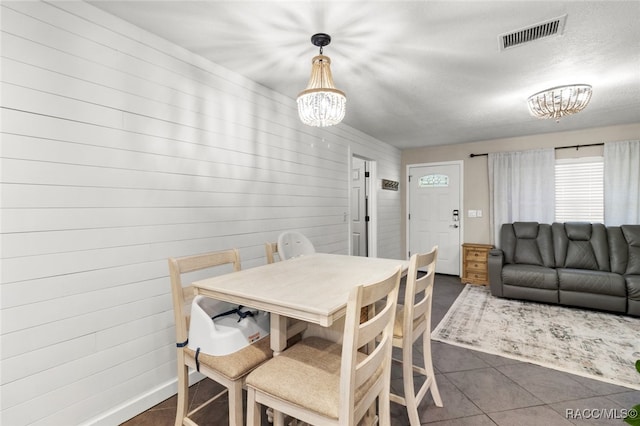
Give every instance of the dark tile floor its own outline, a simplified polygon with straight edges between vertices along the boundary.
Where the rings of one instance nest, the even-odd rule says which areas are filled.
[[[620,415],[622,411],[640,403],[640,392],[529,364],[433,341],[432,348],[436,378],[444,405],[441,409],[436,407],[428,394],[420,407],[420,417],[422,424],[443,426],[448,425],[472,426],[495,425],[506,426],[549,425],[625,425],[620,418],[612,418]],[[457,277],[438,275],[435,283],[432,319],[433,328],[439,323],[464,286]],[[173,425],[175,420],[175,396],[123,424],[127,426],[154,426]],[[194,418],[202,426],[222,426],[228,424],[226,397],[222,397]],[[193,403],[205,400],[220,389],[219,385],[207,379],[191,387],[190,392]],[[392,403],[392,426],[408,426],[408,421],[404,407]],[[394,365],[392,373],[392,386],[397,392],[402,393],[402,380],[399,366]],[[418,356],[421,349],[417,343],[413,349]]]

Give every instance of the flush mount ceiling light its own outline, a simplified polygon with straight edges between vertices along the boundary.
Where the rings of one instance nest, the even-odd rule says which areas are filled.
[[[306,89],[299,93],[297,100],[299,116],[303,123],[310,126],[323,127],[334,125],[342,121],[345,115],[345,110],[346,98],[345,93],[335,88],[330,68],[330,58],[323,55],[323,47],[330,43],[331,37],[327,34],[319,33],[311,36],[311,42],[320,48],[320,54],[316,56],[312,59],[312,69],[311,76]]]
[[[539,118],[550,118],[558,120],[564,116],[577,113],[583,110],[588,104],[592,95],[592,86],[584,84],[576,84],[556,87],[539,92],[529,97],[528,102],[529,109],[532,115]]]

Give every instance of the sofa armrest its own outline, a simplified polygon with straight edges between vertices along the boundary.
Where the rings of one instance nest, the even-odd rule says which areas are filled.
[[[498,297],[503,297],[502,269],[504,264],[504,252],[500,249],[493,249],[489,251],[488,262],[489,282],[491,294]]]
[[[496,248],[494,248],[490,250],[489,253],[490,256],[498,256],[503,257],[504,254],[502,249]]]

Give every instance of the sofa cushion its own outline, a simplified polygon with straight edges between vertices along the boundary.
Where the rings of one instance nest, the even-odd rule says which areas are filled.
[[[535,239],[518,239],[514,255],[514,263],[523,264],[538,265],[542,266],[543,264],[542,258],[537,243]]]
[[[559,290],[559,303],[563,305],[572,306],[583,308],[595,309],[605,311],[623,313],[627,312],[628,303],[626,297],[617,296],[575,291],[571,291]]]
[[[625,274],[633,274],[640,275],[640,225],[622,225],[620,228],[625,239],[628,245],[628,259]]]
[[[620,227],[629,245],[636,247],[640,247],[640,225],[622,225]]]
[[[539,224],[536,222],[514,222],[513,227],[516,238],[521,239],[533,239],[537,238],[539,229]]]
[[[634,300],[640,302],[640,275],[627,275],[623,278],[625,278],[627,290],[627,296],[629,300]]]
[[[546,224],[539,224],[536,222],[516,222],[512,224],[504,224],[501,228],[501,249],[503,250],[505,263],[512,264],[525,264],[552,267],[554,266],[553,245],[550,225]]]
[[[557,274],[555,269],[536,265],[514,264],[508,264],[503,266],[502,277],[504,285],[510,285],[534,288],[557,290],[558,288]]]
[[[572,241],[569,246],[566,255],[564,266],[570,268],[577,268],[593,270],[598,270],[598,264],[594,253],[588,241]]]
[[[580,269],[599,271],[610,271],[609,248],[606,232],[604,225],[595,223],[556,223],[552,224],[552,229],[556,266],[565,268]]]
[[[627,302],[627,314],[640,317],[640,301],[629,299]]]
[[[503,297],[515,299],[528,300],[536,302],[551,303],[555,304],[559,303],[559,293],[558,289],[548,289],[510,285],[503,285]]]
[[[578,269],[567,269],[561,268],[557,270],[559,290],[615,296],[626,297],[627,292],[625,280],[621,275],[609,272],[597,271]]]
[[[607,228],[607,235],[609,244],[610,262],[611,271],[619,274],[623,274],[626,272],[628,260],[628,244],[619,226],[611,226]]]
[[[569,240],[576,241],[589,241],[592,236],[592,231],[593,229],[591,223],[567,223],[565,226],[566,233]]]

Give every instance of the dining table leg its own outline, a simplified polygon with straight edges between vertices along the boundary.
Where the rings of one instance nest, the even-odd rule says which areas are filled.
[[[277,314],[271,313],[270,328],[270,344],[273,351],[273,355],[277,356],[285,350],[287,346],[287,317]]]
[[[287,343],[287,317],[274,313],[270,313],[270,344],[274,356],[278,356],[286,349]],[[274,426],[282,426],[284,423],[284,414],[270,408],[267,411],[268,418],[273,421]]]

